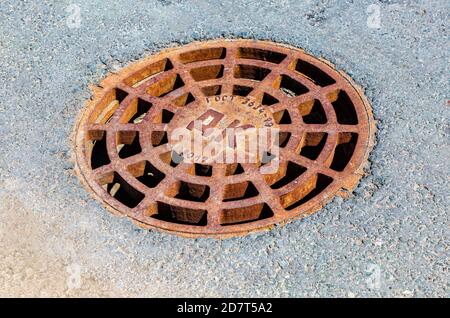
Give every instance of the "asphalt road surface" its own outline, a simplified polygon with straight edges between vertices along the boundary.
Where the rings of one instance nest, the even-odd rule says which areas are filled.
[[[61,1],[25,1],[1,0],[0,8],[0,296],[133,296],[156,297],[186,296],[359,297],[394,296],[398,297],[449,296],[449,95],[449,1],[375,1],[332,0],[214,1],[103,1],[83,0]],[[75,118],[90,95],[89,84],[97,83],[106,74],[163,48],[200,40],[218,38],[246,38],[265,39],[293,45],[330,60],[353,77],[371,101],[378,128],[376,145],[369,159],[367,174],[349,199],[336,198],[315,215],[266,232],[225,240],[180,238],[172,235],[138,229],[127,220],[112,216],[82,187],[74,174],[70,138]]]

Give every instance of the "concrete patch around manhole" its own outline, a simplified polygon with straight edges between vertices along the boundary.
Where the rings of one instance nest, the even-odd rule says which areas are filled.
[[[104,79],[77,121],[75,147],[77,171],[84,185],[115,214],[129,217],[140,226],[191,237],[208,236],[223,238],[265,229],[314,213],[337,194],[342,195],[354,188],[363,174],[363,167],[373,146],[375,127],[370,105],[362,92],[347,75],[336,70],[330,62],[313,57],[300,49],[271,42],[247,40],[219,40],[195,43],[167,50],[140,61]],[[181,129],[194,137],[188,144],[200,144],[200,152],[178,146],[175,136]],[[239,135],[228,135],[229,130],[236,129],[247,138],[254,131],[258,146],[252,153],[251,143],[239,144]],[[269,148],[261,148],[260,135],[270,129]],[[213,141],[221,146],[213,151],[205,152]]]

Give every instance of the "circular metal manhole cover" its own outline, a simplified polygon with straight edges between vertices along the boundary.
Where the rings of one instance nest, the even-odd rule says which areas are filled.
[[[138,62],[104,79],[80,117],[76,129],[76,152],[77,170],[84,184],[115,214],[127,216],[141,226],[193,237],[198,236],[224,237],[244,234],[308,215],[318,210],[336,194],[342,195],[355,187],[363,173],[363,166],[373,145],[374,123],[369,102],[346,74],[336,71],[329,62],[314,57],[299,49],[269,42],[245,40],[223,40],[197,43],[167,50]],[[197,136],[202,150],[214,139],[232,152],[231,156],[213,157],[217,152],[190,151],[176,143],[180,130]],[[271,130],[268,144],[274,148],[259,148],[252,157],[249,142],[239,149],[236,135],[227,134],[234,129],[242,133]]]

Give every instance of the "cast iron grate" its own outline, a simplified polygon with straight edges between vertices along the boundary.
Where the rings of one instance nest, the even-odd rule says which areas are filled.
[[[88,188],[115,214],[127,216],[141,226],[193,237],[200,236],[224,237],[244,234],[308,215],[318,210],[335,195],[344,195],[355,187],[363,173],[363,166],[373,145],[374,125],[370,106],[363,94],[346,74],[338,71],[327,61],[312,56],[299,49],[270,42],[243,40],[223,40],[197,43],[167,50],[138,62],[106,78],[94,91],[94,96],[85,109],[76,126],[76,156],[79,175]],[[250,100],[258,104],[273,117],[274,123],[280,130],[280,162],[278,171],[269,175],[259,173],[261,164],[229,163],[208,164],[179,162],[180,154],[170,148],[168,132],[185,120],[190,120],[209,107],[206,100],[220,101],[227,96],[235,96],[235,101]],[[243,121],[250,122],[255,119],[250,116]]]

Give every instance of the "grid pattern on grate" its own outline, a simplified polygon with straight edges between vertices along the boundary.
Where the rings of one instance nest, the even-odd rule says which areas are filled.
[[[370,108],[364,97],[347,76],[337,71],[328,63],[311,56],[298,49],[266,42],[237,40],[233,41],[212,41],[169,50],[138,63],[106,78],[85,111],[78,125],[77,136],[77,163],[81,174],[91,190],[116,213],[128,216],[144,227],[151,227],[190,236],[206,235],[221,236],[244,234],[314,212],[343,189],[351,190],[360,178],[363,164],[372,145],[374,131]],[[254,98],[271,112],[280,130],[280,168],[275,174],[264,175],[259,172],[259,164],[214,164],[210,165],[183,163],[177,164],[173,157],[181,155],[170,150],[166,128],[183,107],[195,108],[205,96],[236,95]]]

